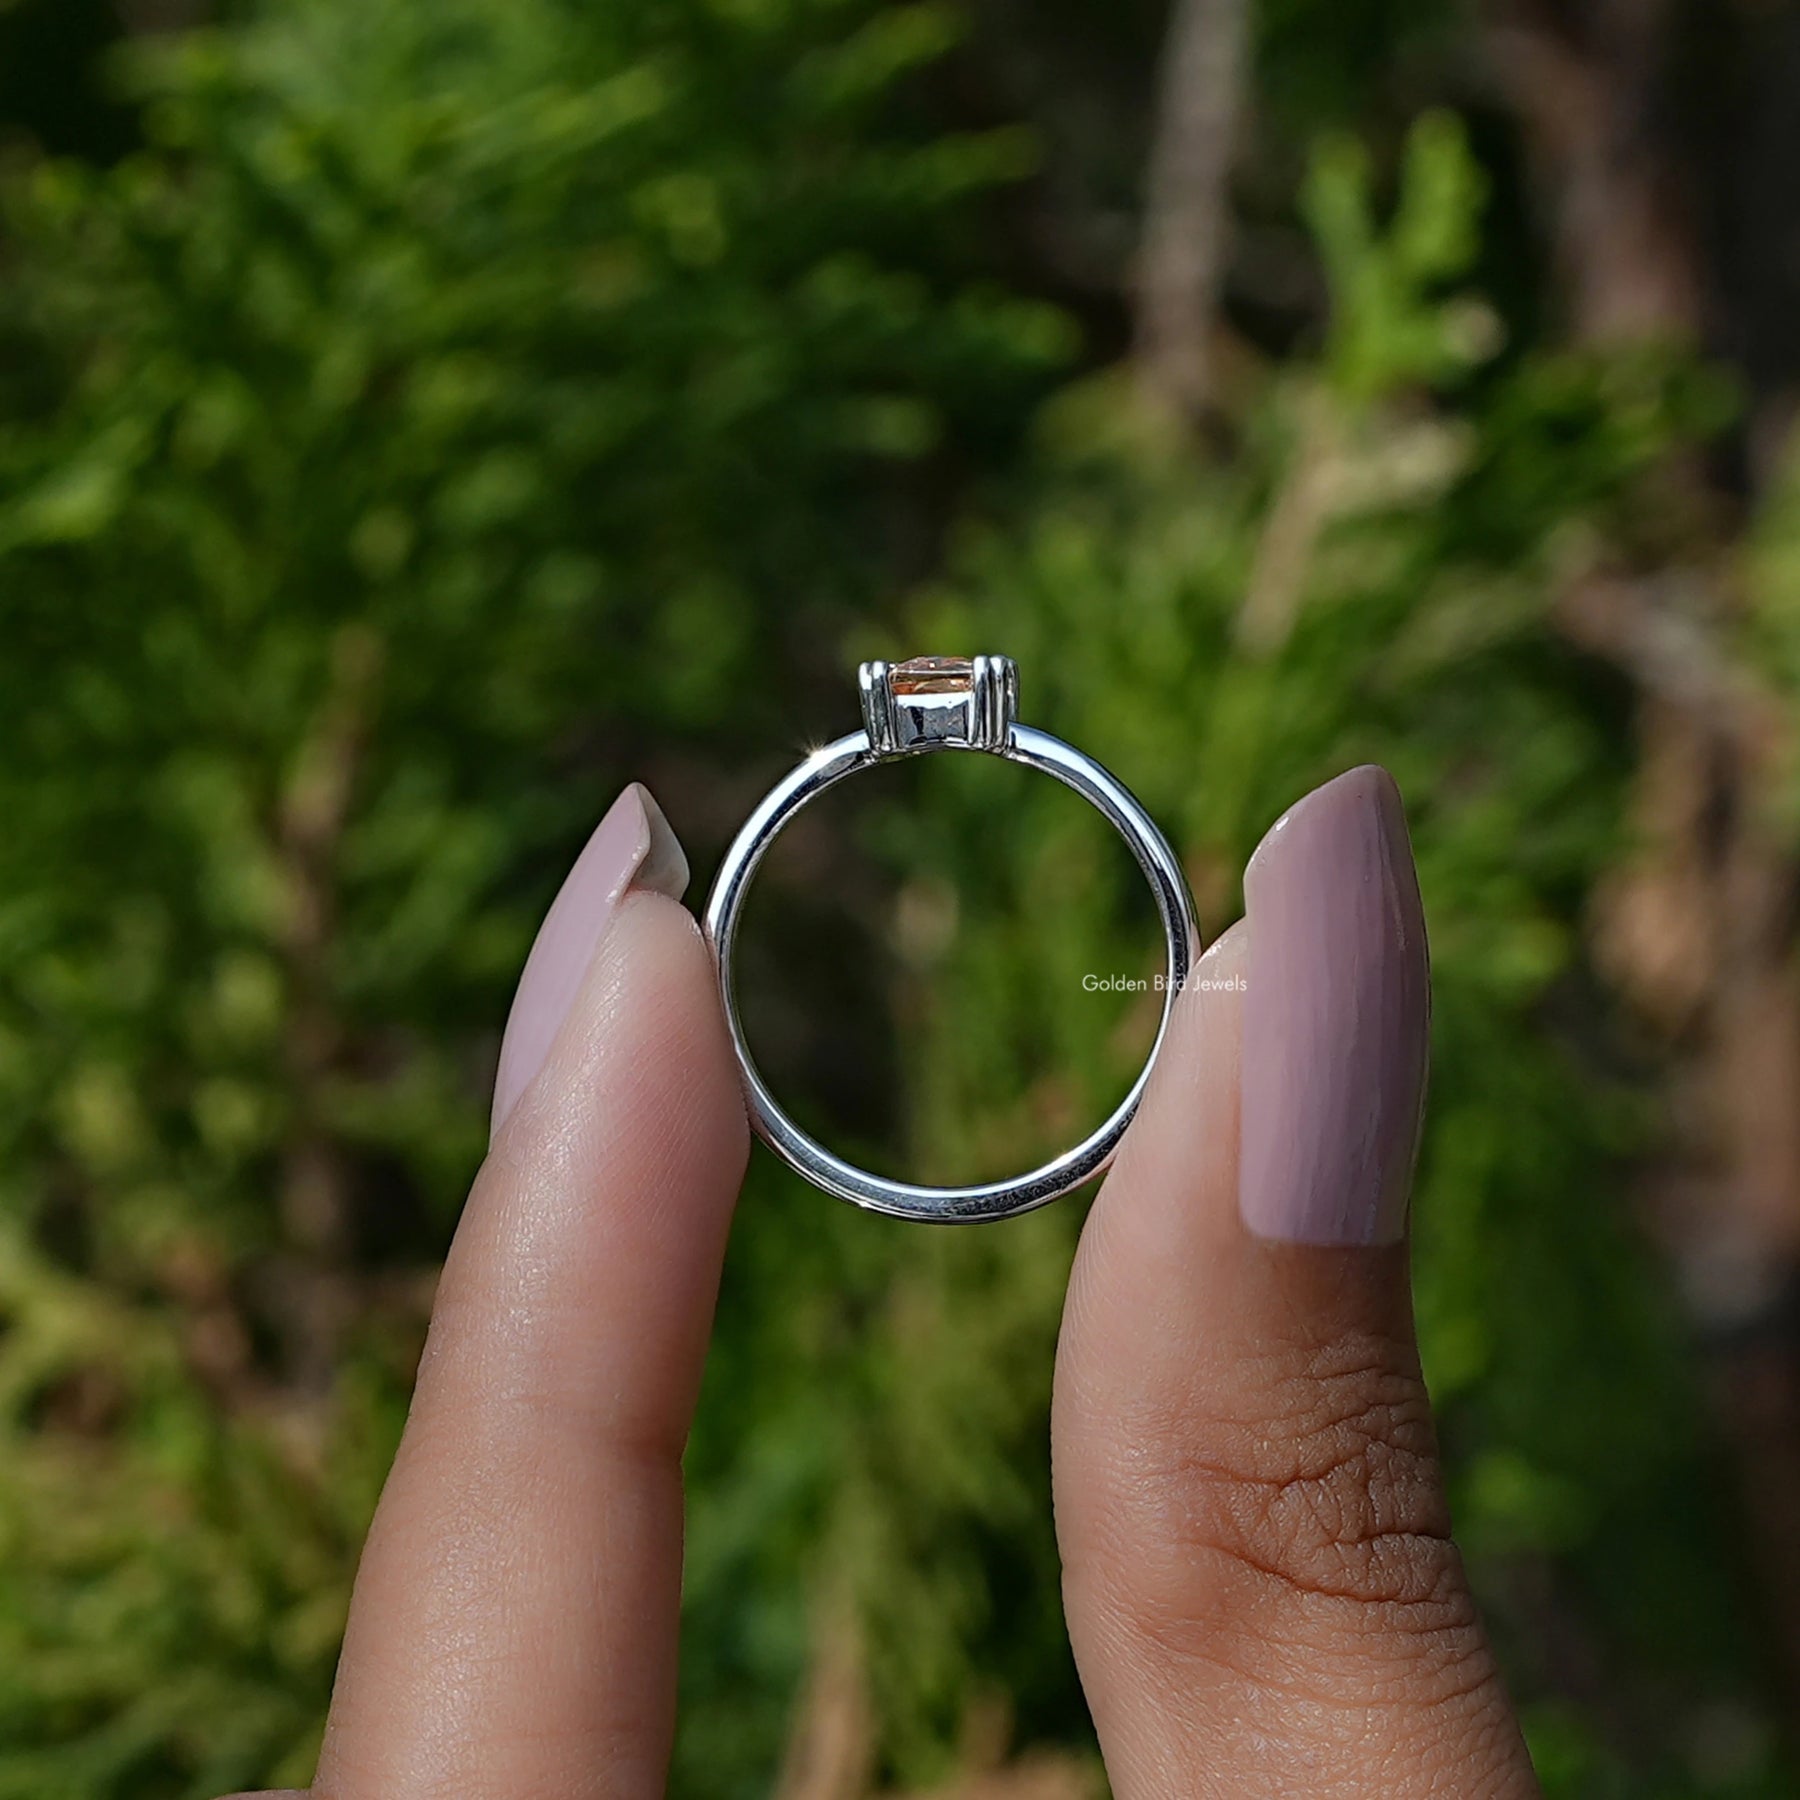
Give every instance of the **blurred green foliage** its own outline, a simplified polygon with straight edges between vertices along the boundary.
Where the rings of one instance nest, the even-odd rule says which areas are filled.
[[[1677,1320],[1622,1208],[1619,1164],[1647,1141],[1644,1102],[1580,963],[1578,909],[1619,848],[1628,699],[1547,628],[1549,596],[1573,561],[1656,537],[1660,462],[1717,424],[1719,396],[1679,363],[1516,348],[1468,280],[1480,247],[1483,179],[1453,118],[1415,124],[1390,208],[1354,142],[1324,138],[1300,198],[1333,299],[1323,345],[1257,371],[1235,458],[1205,457],[1111,373],[1081,373],[1071,324],[1002,267],[991,196],[1034,169],[1034,139],[1013,125],[950,131],[925,89],[962,28],[951,7],[852,0],[666,0],[610,10],[543,0],[267,0],[230,24],[137,47],[123,68],[148,141],[112,167],[37,162],[13,174],[0,317],[0,1442],[0,1800],[181,1800],[309,1777],[356,1549],[401,1420],[430,1278],[482,1142],[495,1029],[547,891],[619,781],[655,758],[713,846],[779,759],[795,708],[847,724],[842,671],[860,650],[1004,648],[1022,663],[1031,715],[1115,766],[1181,843],[1209,929],[1232,918],[1248,850],[1304,787],[1358,760],[1385,761],[1409,797],[1436,963],[1434,1101],[1418,1196],[1419,1310],[1466,1542],[1555,1795],[1753,1796],[1792,1791]],[[1089,1747],[1061,1624],[1043,1453],[1051,1355],[1077,1206],[985,1233],[923,1233],[835,1208],[758,1161],[744,1202],[693,1454],[683,1726],[672,1792],[707,1800],[767,1793],[809,1660],[841,1606],[862,1620],[884,1780],[925,1784],[953,1768],[972,1701],[1003,1700],[1021,1741]],[[870,1149],[937,1176],[1017,1165],[1102,1109],[1129,1080],[1149,1022],[1082,991],[1080,972],[1142,966],[1147,921],[1129,869],[1068,797],[956,757],[861,820],[857,928],[888,974],[903,1102],[866,1113]],[[1564,1678],[1566,1645],[1609,1672],[1598,1698]]]
[[[1650,1128],[1580,965],[1579,902],[1623,847],[1623,696],[1568,649],[1546,614],[1566,560],[1652,532],[1641,481],[1672,445],[1717,423],[1713,386],[1654,359],[1625,364],[1540,355],[1488,368],[1499,345],[1491,317],[1456,285],[1474,252],[1480,181],[1454,124],[1429,115],[1414,129],[1391,221],[1377,221],[1364,159],[1334,143],[1315,162],[1310,203],[1338,302],[1322,358],[1271,383],[1253,429],[1263,454],[1228,467],[1174,458],[1105,385],[1069,393],[1047,416],[1035,508],[1021,521],[970,532],[945,584],[922,605],[920,642],[1006,642],[1032,675],[1031,712],[1077,743],[1102,744],[1181,843],[1212,930],[1239,915],[1238,871],[1290,798],[1359,761],[1384,762],[1406,793],[1431,926],[1434,978],[1432,1097],[1415,1207],[1418,1317],[1464,1541],[1554,1794],[1772,1794],[1792,1791],[1728,1553],[1730,1531],[1677,1315],[1636,1235],[1617,1166]],[[1093,1118],[1128,1082],[1151,1025],[1108,1037],[1077,970],[1146,971],[1145,906],[1125,858],[1071,853],[1055,804],[1026,786],[1001,810],[984,770],[949,758],[931,769],[930,818],[968,857],[957,890],[1008,893],[931,962],[921,1131],[951,1168],[995,1154],[985,1123],[1007,1106],[1008,1151],[1067,1141],[1067,1116],[1036,1132],[1018,1093],[1081,1072],[1080,1118]],[[1554,1659],[1575,1642],[1607,1669],[1608,1690],[1640,1725],[1631,1741],[1555,1698]],[[1708,1706],[1746,1720],[1736,1756],[1712,1760],[1694,1748]],[[1655,1713],[1667,1693],[1687,1694],[1687,1709]],[[1047,1355],[1053,1309],[1035,1325]]]
[[[150,147],[108,170],[39,165],[9,189],[14,262],[5,293],[0,560],[6,627],[0,867],[0,1114],[7,1458],[0,1554],[0,1794],[195,1794],[307,1775],[354,1551],[401,1413],[411,1341],[367,1290],[438,1250],[483,1143],[482,1067],[549,880],[646,736],[699,739],[767,722],[748,679],[885,578],[860,545],[903,524],[876,471],[936,454],[978,461],[1005,443],[1070,340],[1058,315],[987,280],[967,206],[1030,157],[1019,132],[924,133],[893,84],[955,33],[941,8],[353,4],[308,0],[135,55]],[[340,1389],[327,1421],[299,1403],[328,1380]]]

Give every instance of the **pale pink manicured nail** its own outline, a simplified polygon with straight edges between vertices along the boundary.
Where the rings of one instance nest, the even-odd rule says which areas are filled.
[[[655,800],[640,783],[626,788],[595,829],[556,896],[540,928],[519,981],[502,1041],[491,1114],[491,1130],[496,1132],[544,1062],[568,1012],[607,925],[627,891],[647,888],[679,899],[688,881],[688,866],[679,842]]]
[[[1270,829],[1244,875],[1249,967],[1243,1017],[1240,1206],[1247,1226],[1263,1237],[1315,1244],[1372,1244],[1396,1241],[1404,1232],[1426,1080],[1429,1010],[1429,965],[1422,906],[1400,795],[1388,773],[1366,765],[1332,780],[1297,803]]]

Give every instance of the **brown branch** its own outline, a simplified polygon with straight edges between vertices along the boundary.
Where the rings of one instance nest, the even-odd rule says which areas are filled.
[[[1488,44],[1492,66],[1519,120],[1536,181],[1544,197],[1555,255],[1569,299],[1574,336],[1594,344],[1697,335],[1702,311],[1698,257],[1678,174],[1655,128],[1671,13],[1668,0],[1589,0],[1589,4],[1554,4],[1552,0],[1490,0]]]
[[[1226,249],[1229,177],[1241,109],[1248,30],[1248,0],[1176,0],[1165,43],[1147,179],[1145,216],[1137,270],[1137,357],[1141,384],[1156,399],[1197,415],[1210,399],[1210,341]]]
[[[848,1583],[833,1583],[819,1606],[812,1659],[775,1790],[778,1800],[862,1800],[869,1790],[874,1760],[874,1723],[867,1685],[861,1627]]]
[[[1770,804],[1794,758],[1793,731],[1779,697],[1734,655],[1718,627],[1720,579],[1697,572],[1644,579],[1592,572],[1569,584],[1553,617],[1569,639],[1623,669],[1639,692],[1639,775],[1632,808],[1636,850],[1596,894],[1596,957],[1606,974],[1662,1028],[1670,1047],[1671,1155],[1647,1172],[1645,1207],[1711,1346],[1709,1387],[1734,1454],[1767,1617],[1794,1700],[1800,1704],[1800,1336],[1794,1309],[1800,1262],[1800,987],[1796,977],[1795,926],[1800,867]]]
[[[282,1229],[295,1258],[284,1316],[292,1377],[302,1392],[323,1393],[334,1375],[337,1348],[349,1308],[343,1277],[350,1250],[349,1177],[343,1153],[324,1117],[324,1094],[345,1054],[344,1032],[331,982],[330,961],[336,930],[336,861],[363,752],[382,657],[379,640],[362,625],[342,627],[333,643],[328,691],[278,807],[275,828],[278,858],[285,878],[287,908],[283,941],[289,988],[285,1052],[295,1120],[284,1156],[279,1202]]]
[[[1567,584],[1556,601],[1554,622],[1569,640],[1617,665],[1639,690],[1702,722],[1708,730],[1731,742],[1749,765],[1766,772],[1785,751],[1790,735],[1784,704],[1747,665],[1730,657],[1704,622],[1711,579],[1699,571],[1678,571],[1647,578],[1595,570]]]
[[[876,1754],[876,1721],[868,1684],[862,1633],[848,1583],[832,1586],[820,1608],[812,1656],[776,1788],[777,1800],[1095,1800],[1101,1785],[1088,1761],[1046,1749],[1011,1758],[1012,1720],[1010,1705],[992,1694],[972,1701],[965,1716],[956,1775],[927,1793],[878,1795],[872,1781]]]
[[[1248,656],[1271,656],[1286,643],[1298,617],[1319,542],[1330,520],[1340,442],[1339,421],[1332,394],[1321,384],[1309,394],[1300,415],[1297,444],[1270,506],[1257,543],[1250,575],[1235,623],[1236,642]]]

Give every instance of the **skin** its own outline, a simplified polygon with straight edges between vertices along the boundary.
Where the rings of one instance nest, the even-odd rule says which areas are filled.
[[[1520,1800],[1538,1791],[1452,1543],[1413,1336],[1405,1245],[1323,1246],[1266,1241],[1245,1228],[1238,1203],[1238,1053],[1252,918],[1215,943],[1201,967],[1220,981],[1185,992],[1140,1115],[1089,1216],[1071,1281],[1056,1370],[1052,1452],[1068,1624],[1115,1795],[1124,1800],[1292,1795]],[[681,1465],[748,1136],[707,952],[690,915],[663,893],[632,890],[619,901],[547,1058],[506,1116],[473,1188],[446,1267],[407,1431],[366,1545],[313,1796],[318,1800],[645,1800],[662,1793],[673,1730],[682,1512]]]

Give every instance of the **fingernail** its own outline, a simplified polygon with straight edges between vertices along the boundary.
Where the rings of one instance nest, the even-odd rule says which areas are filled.
[[[689,870],[682,848],[656,801],[640,783],[628,785],[591,835],[554,900],[538,932],[518,984],[501,1045],[491,1117],[491,1131],[496,1133],[548,1056],[606,928],[627,892],[647,889],[678,899],[686,887]]]
[[[1387,772],[1372,765],[1351,770],[1303,798],[1278,821],[1256,849],[1244,876],[1250,964],[1243,1022],[1239,1205],[1248,1228],[1266,1238],[1317,1244],[1386,1244],[1403,1236],[1426,1085],[1430,968],[1420,894],[1399,792]]]

